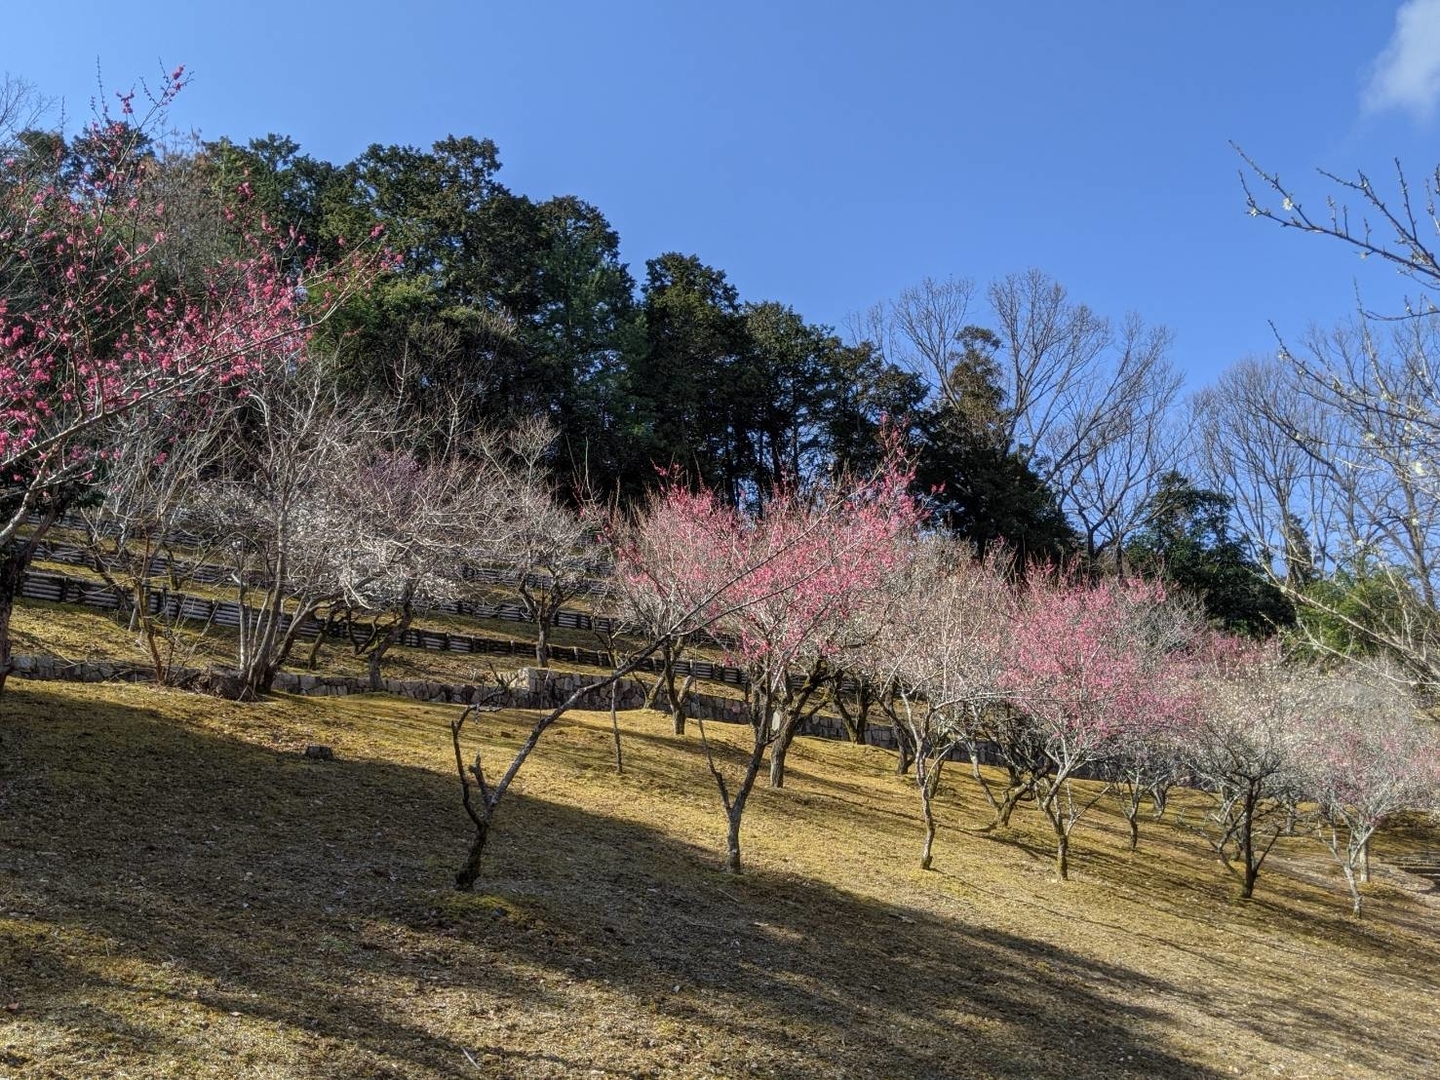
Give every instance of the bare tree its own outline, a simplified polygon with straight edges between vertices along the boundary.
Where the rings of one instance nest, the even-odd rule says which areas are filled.
[[[346,489],[384,433],[373,406],[342,400],[322,361],[298,361],[255,383],[231,422],[216,474],[197,490],[193,518],[214,545],[228,551],[232,582],[237,589],[241,605],[236,674],[220,689],[244,698],[266,693],[317,608],[343,597],[342,568],[353,561],[349,546],[356,542],[347,506]]]
[[[1267,172],[1238,146],[1234,147],[1244,163],[1239,175],[1249,215],[1269,220],[1285,228],[1337,240],[1359,253],[1362,260],[1374,257],[1428,290],[1440,285],[1440,266],[1434,248],[1440,225],[1435,210],[1440,191],[1440,166],[1424,182],[1420,194],[1423,202],[1417,203],[1399,159],[1395,159],[1396,183],[1393,195],[1384,194],[1362,170],[1349,179],[1322,169],[1317,173],[1340,191],[1339,198],[1327,194],[1324,214],[1313,215],[1304,209],[1297,191],[1282,181],[1277,173]],[[1423,296],[1407,302],[1401,318],[1437,312],[1435,306]],[[1358,201],[1359,208],[1353,221],[1347,199]]]
[[[1288,425],[1264,418],[1310,459],[1312,483],[1323,490],[1338,522],[1339,550],[1328,551],[1351,581],[1366,576],[1366,590],[1347,590],[1361,605],[1328,602],[1334,590],[1305,590],[1297,598],[1329,620],[1401,661],[1405,675],[1432,695],[1440,691],[1440,656],[1436,609],[1436,485],[1440,470],[1440,392],[1434,360],[1440,333],[1440,311],[1425,292],[1440,283],[1440,267],[1435,256],[1437,171],[1414,193],[1397,160],[1394,189],[1386,193],[1361,171],[1351,179],[1320,171],[1333,188],[1321,213],[1307,211],[1298,192],[1240,151],[1246,208],[1251,215],[1306,234],[1325,237],[1398,271],[1421,288],[1395,311],[1380,313],[1361,307],[1357,321],[1330,334],[1312,334],[1299,349],[1281,343],[1279,365],[1289,370],[1286,382],[1320,423]],[[1283,517],[1284,534],[1300,533],[1312,552],[1324,549],[1313,520],[1304,534],[1291,517]],[[1242,415],[1263,416],[1263,393],[1247,393]]]
[[[52,109],[52,102],[43,95],[31,84],[7,73],[0,77],[0,149],[7,150],[12,148],[18,136],[33,131]]]
[[[192,620],[198,608],[187,603],[185,593],[225,552],[213,549],[204,533],[190,531],[190,499],[210,464],[236,403],[233,395],[217,395],[209,400],[182,404],[159,403],[124,417],[125,433],[116,439],[114,454],[105,462],[99,501],[80,510],[93,566],[119,598],[132,631],[137,632],[148,653],[156,682],[168,686],[181,677],[203,642],[205,627],[197,628]]]
[[[352,473],[351,482],[339,491],[338,515],[345,523],[344,540],[336,546],[338,584],[348,620],[370,619],[369,631],[355,640],[357,654],[368,655],[369,682],[374,691],[382,688],[381,665],[386,653],[403,639],[417,611],[461,594],[464,586],[462,569],[465,559],[480,551],[503,550],[510,536],[503,511],[508,485],[492,461],[454,454],[423,461],[409,451],[380,447],[370,451]]]
[[[1247,362],[1228,373],[1197,405],[1203,452],[1213,478],[1236,492],[1242,519],[1261,550],[1263,562],[1300,611],[1300,625],[1315,649],[1357,660],[1366,654],[1394,657],[1403,666],[1380,669],[1403,674],[1430,695],[1440,692],[1440,616],[1435,612],[1440,573],[1440,418],[1435,407],[1437,387],[1430,370],[1439,340],[1440,319],[1426,316],[1385,324],[1363,320],[1308,337],[1303,355],[1284,350],[1275,363]]]
[[[491,544],[481,556],[502,567],[512,578],[522,608],[536,631],[536,666],[549,668],[549,634],[557,614],[568,601],[583,593],[597,572],[602,553],[596,536],[599,514],[593,505],[583,501],[578,509],[565,503],[545,464],[555,438],[554,430],[542,422],[519,425],[502,440],[485,444],[484,452],[490,472],[502,482],[495,494],[499,521],[505,537],[503,544]]]
[[[1120,733],[1109,756],[1101,764],[1129,828],[1129,847],[1131,852],[1138,850],[1140,816],[1144,802],[1149,799],[1155,817],[1164,816],[1170,790],[1183,778],[1183,739],[1174,732],[1131,729]]]
[[[956,378],[957,366],[965,359],[961,335],[978,319],[972,315],[977,291],[974,282],[965,278],[952,277],[941,280],[928,277],[918,284],[905,289],[893,300],[874,305],[860,317],[850,319],[849,332],[858,341],[868,341],[875,345],[886,359],[919,375],[926,380],[937,394],[948,399],[957,410],[963,411],[969,404],[958,398],[964,381]]]
[[[925,377],[938,401],[959,415],[971,415],[979,405],[973,398],[999,391],[996,438],[1006,451],[1015,453],[1058,496],[1065,512],[1080,529],[1091,561],[1119,551],[1159,477],[1175,464],[1178,442],[1169,422],[1181,378],[1168,360],[1172,336],[1164,326],[1148,326],[1134,314],[1117,324],[1070,298],[1064,287],[1037,269],[994,280],[983,293],[987,303],[978,303],[976,286],[965,278],[927,279],[851,322],[851,334],[875,342],[889,360]],[[993,388],[977,386],[970,348],[988,320],[999,338]]]
[[[1002,383],[1009,407],[1008,442],[1058,495],[1064,510],[1080,526],[1092,564],[1105,550],[1116,554],[1136,522],[1156,480],[1175,462],[1175,445],[1166,424],[1182,379],[1167,359],[1172,337],[1168,328],[1147,326],[1137,315],[1129,315],[1118,327],[1083,304],[1071,301],[1064,287],[1035,269],[995,281],[988,292],[1003,343]]]
[[[1224,371],[1214,385],[1199,392],[1192,402],[1191,417],[1196,465],[1212,486],[1231,495],[1242,534],[1255,546],[1260,562],[1281,581],[1300,591],[1319,574],[1329,573],[1344,546],[1343,503],[1324,481],[1327,463],[1338,457],[1338,438],[1333,419],[1303,392],[1292,366],[1279,357],[1252,357]]]

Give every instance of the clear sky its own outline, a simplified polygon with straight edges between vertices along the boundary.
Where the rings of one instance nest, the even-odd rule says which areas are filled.
[[[396,3],[254,0],[247,4],[6,0],[0,68],[64,99],[72,120],[86,115],[99,68],[110,90],[183,62],[194,75],[172,118],[210,138],[286,133],[317,157],[346,162],[373,142],[424,145],[451,132],[495,138],[510,188],[538,198],[572,192],[598,205],[616,228],[637,279],[646,259],[668,249],[692,253],[725,270],[747,300],[778,299],[830,325],[928,275],[988,278],[1038,265],[1102,313],[1137,312],[1176,331],[1175,359],[1196,387],[1240,355],[1274,348],[1269,319],[1290,337],[1351,310],[1357,283],[1375,307],[1402,292],[1394,273],[1321,240],[1246,218],[1231,139],[1324,206],[1316,166],[1390,181],[1397,155],[1417,183],[1435,169],[1440,70],[1440,0],[1048,0],[680,2],[609,0]]]

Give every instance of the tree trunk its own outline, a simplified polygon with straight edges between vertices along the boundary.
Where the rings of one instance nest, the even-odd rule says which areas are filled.
[[[768,741],[764,728],[754,728],[754,742],[745,773],[737,789],[733,800],[727,807],[727,851],[724,870],[731,873],[739,873],[741,868],[740,827],[745,807],[759,773]]]
[[[610,712],[616,769],[618,775],[623,775],[623,758],[620,731],[618,724],[617,702],[618,682],[612,682],[610,688]]]
[[[14,604],[19,595],[24,576],[34,556],[37,546],[58,517],[62,507],[53,505],[28,538],[12,538],[10,542],[0,547],[0,693],[2,693],[8,676],[12,670],[10,627]]]
[[[741,870],[740,828],[743,809],[743,800],[737,799],[737,803],[727,813],[727,852],[724,868],[726,872],[738,874]]]
[[[855,710],[853,714],[845,702],[839,686],[845,677],[843,671],[836,671],[833,676],[835,683],[834,702],[852,742],[857,745],[865,745],[868,727],[868,715],[873,702],[873,695],[863,679],[857,679]]]
[[[335,605],[331,605],[310,650],[306,663],[307,670],[312,671],[316,670],[320,654],[324,644],[337,620],[337,610]]]
[[[891,729],[895,731],[897,756],[895,772],[895,776],[905,776],[914,762],[913,747],[907,735],[902,734],[903,729],[897,724]]]
[[[931,869],[934,839],[936,834],[936,825],[933,813],[932,802],[932,794],[928,780],[919,784],[925,835],[920,861],[920,869],[927,871]]]
[[[786,759],[788,751],[795,736],[798,725],[791,717],[783,720],[779,733],[772,746],[770,754],[769,787],[777,789],[784,787]]]
[[[1358,919],[1362,917],[1362,898],[1358,883],[1356,869],[1348,860],[1342,866],[1343,873],[1352,899],[1352,915]]]
[[[680,650],[673,642],[667,642],[662,651],[662,668],[661,677],[667,693],[674,734],[684,736],[686,728],[686,718],[683,708],[683,694],[677,692],[676,681],[676,664]]]
[[[1024,789],[1012,784],[1006,791],[996,813],[997,822],[1001,828],[1008,828],[1012,814],[1024,793]]]
[[[1122,812],[1127,821],[1129,832],[1129,851],[1133,854],[1137,851],[1139,839],[1139,827],[1138,822],[1143,794],[1137,785],[1129,788],[1123,799],[1121,806]]]
[[[1369,883],[1371,879],[1370,856],[1370,841],[1368,837],[1361,846],[1360,852],[1359,879],[1361,883]]]
[[[10,635],[9,630],[14,603],[18,592],[20,579],[23,574],[25,560],[12,550],[0,562],[0,693],[2,693],[8,676],[12,668]]]
[[[1056,851],[1055,866],[1058,877],[1063,881],[1068,880],[1068,859],[1069,825],[1073,822],[1073,818],[1067,818],[1067,808],[1060,803],[1061,786],[1058,781],[1055,786],[1044,792],[1044,797],[1040,800],[1041,808],[1052,827],[1056,840]],[[1056,778],[1060,781],[1064,781],[1064,776]]]
[[[381,641],[372,651],[368,661],[367,673],[369,689],[373,692],[379,692],[383,687],[383,682],[381,676],[381,663],[386,647],[386,642]]]
[[[368,678],[370,690],[375,693],[383,690],[383,681],[381,677],[381,662],[390,649],[400,641],[413,620],[413,604],[408,596],[403,602],[401,614],[396,623],[392,625],[380,641],[372,649],[368,664]]]
[[[1252,899],[1255,882],[1258,876],[1259,868],[1255,855],[1253,831],[1255,810],[1259,802],[1253,784],[1246,797],[1244,809],[1239,831],[1239,845],[1243,868],[1241,892],[1241,899]]]
[[[536,620],[537,637],[535,651],[537,666],[542,669],[548,669],[550,656],[548,639],[549,629],[548,617],[542,617]]]
[[[489,818],[476,825],[476,835],[462,869],[456,874],[455,887],[458,891],[472,891],[475,883],[480,875],[484,849],[488,838],[490,823]]]
[[[1247,861],[1243,869],[1242,883],[1240,897],[1242,899],[1252,899],[1255,883],[1258,876],[1258,868],[1254,867]]]

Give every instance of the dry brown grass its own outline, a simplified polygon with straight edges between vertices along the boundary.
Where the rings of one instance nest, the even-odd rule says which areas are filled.
[[[248,706],[145,688],[12,683],[0,705],[0,1077],[993,1076],[1433,1076],[1440,962],[1434,894],[1383,868],[1364,924],[1352,921],[1333,873],[1305,846],[1284,849],[1247,904],[1190,837],[1152,825],[1133,859],[1111,813],[1079,828],[1074,881],[1055,882],[1036,812],[1022,808],[1012,831],[989,833],[972,787],[957,769],[944,791],[935,873],[915,870],[919,839],[913,793],[877,749],[803,740],[794,748],[788,789],[757,792],[745,825],[747,874],[734,879],[716,871],[724,821],[693,737],[675,739],[659,714],[621,713],[628,770],[614,775],[606,716],[582,713],[554,728],[502,809],[480,895],[456,895],[448,884],[468,842],[447,739],[451,710],[380,697],[274,700]],[[490,751],[514,747],[526,717],[497,713],[481,723]],[[1385,838],[1391,851],[1435,842],[1416,824]],[[312,741],[334,746],[338,761],[312,762],[300,753]],[[707,726],[732,751],[744,732]]]
[[[113,613],[69,605],[30,601],[17,605],[11,625],[14,652],[56,656],[68,661],[105,660],[148,665],[150,659],[138,633],[129,632]],[[514,654],[472,654],[400,647],[391,648],[382,661],[382,674],[385,678],[430,680],[454,683],[477,683],[489,677],[491,665],[501,671],[533,663],[533,635],[527,636],[528,624],[473,621],[463,622],[463,633],[514,643],[519,651]],[[196,666],[235,664],[236,632],[215,626],[202,632],[186,624],[178,628],[177,637],[187,658],[180,663]],[[363,677],[369,672],[367,658],[355,655],[348,641],[328,638],[321,649],[316,671],[323,674]],[[593,637],[573,631],[557,631],[557,644],[577,644],[590,649],[599,648]],[[305,671],[312,643],[300,642],[285,670]],[[598,669],[554,659],[551,666],[558,670],[595,674]]]

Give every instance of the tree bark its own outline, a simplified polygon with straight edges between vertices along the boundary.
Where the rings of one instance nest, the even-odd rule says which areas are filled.
[[[10,557],[0,562],[0,693],[3,693],[7,678],[12,668],[9,627],[18,585],[13,587],[10,582]]]
[[[1067,811],[1060,801],[1061,788],[1059,783],[1065,781],[1062,775],[1051,789],[1044,792],[1044,796],[1041,800],[1041,808],[1052,827],[1056,840],[1055,866],[1058,877],[1063,881],[1068,880],[1068,858],[1069,826],[1074,818],[1067,818]]]
[[[936,825],[933,813],[932,802],[933,794],[928,776],[919,785],[922,808],[922,814],[925,832],[920,862],[920,868],[927,871],[931,869],[933,853],[933,845],[936,832]]]
[[[758,775],[768,741],[764,729],[756,729],[754,742],[745,773],[733,799],[727,807],[727,852],[724,870],[731,873],[741,873],[740,827],[745,807]]]
[[[2,693],[8,676],[12,669],[10,626],[15,601],[18,597],[22,581],[33,556],[36,538],[9,543],[0,556],[0,693]]]
[[[1008,828],[1012,814],[1024,794],[1024,789],[1013,784],[1006,791],[996,811],[997,822],[1001,828]]]
[[[786,760],[788,751],[795,736],[798,725],[793,718],[786,718],[782,722],[779,732],[771,748],[769,772],[769,787],[776,789],[784,788]]]
[[[610,707],[609,707],[617,775],[623,775],[623,757],[620,730],[618,724],[617,699],[618,689],[618,682],[612,682],[610,688]]]
[[[1355,868],[1348,860],[1342,867],[1347,886],[1350,892],[1352,900],[1352,914],[1357,919],[1362,917],[1362,898]]]
[[[741,872],[741,859],[740,836],[741,817],[743,813],[743,797],[727,813],[727,852],[724,868],[726,872],[737,874]]]
[[[390,649],[400,641],[413,620],[413,599],[407,586],[407,594],[402,603],[402,608],[400,616],[396,623],[389,628],[383,637],[372,649],[368,664],[368,678],[370,690],[378,693],[383,687],[383,681],[381,677],[381,662]]]
[[[480,875],[484,851],[491,822],[487,819],[476,825],[476,835],[463,866],[456,876],[455,885],[457,891],[472,891],[475,883]]]
[[[1245,803],[1239,832],[1240,852],[1242,860],[1242,874],[1241,899],[1252,899],[1259,868],[1255,855],[1253,831],[1255,813],[1258,801],[1253,783],[1245,798]]]
[[[897,721],[891,728],[895,732],[897,757],[895,772],[895,776],[905,776],[914,762],[913,745],[908,735]]]
[[[686,729],[686,718],[683,708],[682,693],[677,692],[676,681],[676,665],[679,655],[679,647],[672,641],[667,641],[662,650],[662,665],[661,678],[667,694],[674,734],[684,736]]]

